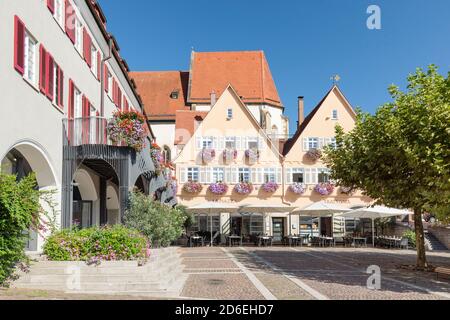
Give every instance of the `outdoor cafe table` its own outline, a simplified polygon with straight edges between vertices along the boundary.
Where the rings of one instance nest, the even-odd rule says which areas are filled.
[[[229,236],[227,237],[229,244],[230,248],[231,247],[235,241],[239,241],[240,246],[242,246],[242,241],[243,241],[241,236]]]
[[[308,236],[289,236],[287,237],[289,241],[289,246],[296,245],[300,244],[301,247],[303,244],[303,240]]]
[[[262,246],[262,245],[266,246],[269,242],[271,246],[272,244],[272,238],[269,236],[258,236],[258,246]]]
[[[356,248],[357,244],[364,245],[366,248],[367,246],[367,238],[358,237],[354,237],[353,239],[353,243],[352,244],[354,248],[355,246]]]
[[[334,243],[334,238],[332,237],[324,237],[323,236],[319,237],[320,239],[321,245],[324,246],[329,245],[327,246],[332,246]]]
[[[190,243],[190,247],[192,247],[192,244],[193,240],[201,240],[201,243],[203,247],[204,245],[204,239],[200,236],[191,236],[189,239]]]

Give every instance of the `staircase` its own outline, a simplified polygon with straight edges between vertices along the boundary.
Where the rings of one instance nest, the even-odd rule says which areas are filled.
[[[424,231],[425,239],[425,244],[426,248],[430,251],[447,251],[448,249],[431,233],[426,230]]]
[[[20,278],[11,286],[18,288],[61,291],[72,294],[91,294],[133,296],[168,298],[175,298],[179,297],[187,277],[183,272],[184,268],[181,263],[181,257],[176,248],[153,249],[148,264],[139,267],[137,261],[125,261],[103,262],[98,266],[88,266],[83,262],[63,262],[41,261],[33,262],[29,273],[19,272]]]

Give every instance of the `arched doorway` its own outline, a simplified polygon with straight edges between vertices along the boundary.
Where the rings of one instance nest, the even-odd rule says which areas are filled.
[[[10,148],[7,152],[1,159],[1,164],[0,169],[3,173],[16,175],[18,180],[22,179],[32,173],[36,175],[37,189],[44,191],[53,191],[52,200],[56,205],[53,209],[49,207],[47,202],[41,200],[41,206],[49,213],[55,213],[59,210],[60,204],[60,200],[58,190],[58,185],[55,173],[47,154],[41,146],[33,142],[25,141],[17,144]],[[30,229],[29,234],[29,238],[26,245],[26,250],[31,251],[38,251],[43,243],[43,238],[34,231]],[[58,220],[59,217],[54,217]],[[56,210],[53,212],[49,211]]]

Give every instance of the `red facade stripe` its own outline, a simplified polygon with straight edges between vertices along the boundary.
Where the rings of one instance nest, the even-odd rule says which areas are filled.
[[[24,73],[24,52],[25,32],[25,26],[23,22],[15,15],[14,22],[14,67],[22,76]]]
[[[52,14],[55,12],[55,0],[47,0],[47,5],[49,9]]]
[[[66,10],[65,15],[65,20],[66,24],[65,25],[66,33],[74,45],[75,43],[75,13],[73,8],[69,0],[65,0],[65,6]]]

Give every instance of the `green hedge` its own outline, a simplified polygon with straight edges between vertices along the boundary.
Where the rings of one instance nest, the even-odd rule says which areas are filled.
[[[31,175],[18,182],[16,175],[8,175],[0,173],[0,285],[6,285],[13,275],[15,266],[21,263],[28,263],[27,258],[25,255],[25,246],[28,236],[24,231],[29,230],[40,211],[39,198],[40,193],[36,188],[36,181],[34,175]]]
[[[148,242],[147,238],[134,229],[130,229],[120,225],[101,227],[78,230],[64,230],[56,233],[48,238],[44,245],[44,253],[51,261],[98,261],[103,260],[107,261],[122,260],[134,260],[145,259],[147,255]]]

